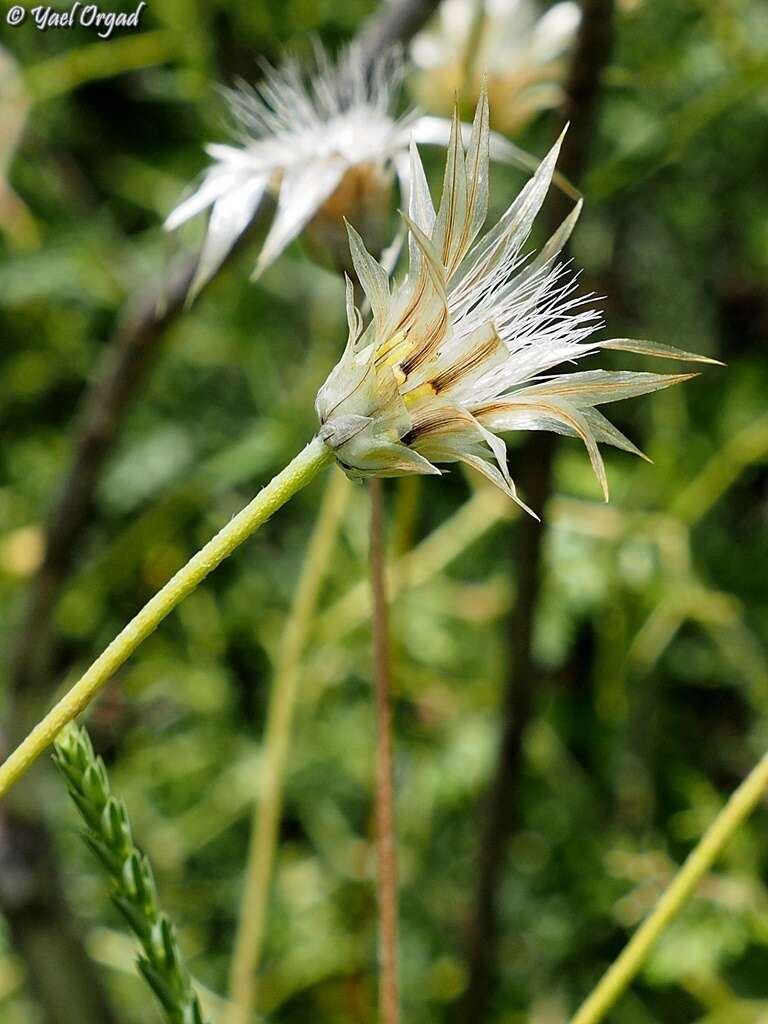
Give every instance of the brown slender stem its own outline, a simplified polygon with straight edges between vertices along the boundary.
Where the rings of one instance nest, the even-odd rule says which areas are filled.
[[[499,936],[498,897],[509,840],[516,824],[516,798],[522,770],[523,741],[535,704],[536,693],[541,684],[541,672],[537,670],[531,649],[540,587],[542,545],[545,527],[529,518],[521,520],[513,539],[516,579],[516,600],[509,625],[509,670],[504,698],[502,734],[482,828],[474,901],[468,925],[468,986],[459,1006],[458,1019],[464,1024],[480,1024],[488,1018],[495,974]],[[570,120],[560,159],[560,171],[577,186],[587,167],[600,91],[601,76],[609,57],[612,39],[613,0],[584,0],[581,26],[566,87],[566,99],[558,121]],[[552,486],[552,470],[557,440],[552,434],[533,434],[520,455],[519,483],[530,504],[543,514]],[[550,232],[556,228],[571,207],[568,198],[558,191],[550,197],[548,212]]]
[[[374,688],[376,716],[375,820],[376,830],[380,978],[379,983],[379,1010],[380,1024],[399,1024],[398,934],[397,861],[394,815],[392,724],[388,614],[385,575],[383,533],[383,487],[380,479],[373,479],[370,484],[371,506],[370,568],[373,603],[372,628],[373,636]]]
[[[333,553],[340,520],[352,486],[340,470],[334,468],[314,525],[295,593],[279,643],[264,735],[259,792],[254,807],[249,851],[229,979],[230,1007],[226,1024],[248,1024],[252,1019],[257,1000],[257,973],[260,966],[267,922],[267,914],[279,834],[286,775],[301,678],[301,660],[321,590]]]
[[[363,26],[357,38],[362,63],[364,67],[370,67],[379,55],[392,46],[406,45],[425,24],[439,6],[440,0],[398,0],[392,3],[382,2],[378,10]]]

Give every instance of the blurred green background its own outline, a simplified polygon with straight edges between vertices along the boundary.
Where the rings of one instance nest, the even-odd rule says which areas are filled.
[[[587,204],[571,250],[586,289],[601,293],[610,335],[652,338],[728,362],[682,388],[616,407],[612,418],[653,458],[653,466],[611,449],[605,452],[613,501],[603,506],[583,448],[567,439],[557,446],[554,493],[546,505],[543,578],[535,622],[536,687],[501,888],[499,966],[489,1019],[500,1024],[563,1022],[610,962],[730,791],[768,746],[768,362],[768,12],[762,0],[624,0],[616,10],[615,37],[583,188]],[[219,84],[258,76],[258,54],[278,61],[284,46],[309,54],[311,32],[335,50],[374,11],[372,0],[154,0],[138,31],[98,44],[89,31],[0,27],[1,44],[22,68],[2,78],[0,145],[0,199],[0,418],[0,600],[3,649],[9,650],[41,552],[43,521],[68,462],[77,403],[96,370],[122,302],[162,274],[179,246],[196,249],[202,222],[169,241],[161,222],[206,161],[201,146],[228,138]],[[313,398],[346,339],[342,281],[310,263],[297,242],[257,285],[247,281],[257,250],[251,243],[173,327],[131,408],[99,485],[96,506],[55,618],[57,680],[72,678],[173,571],[305,442],[314,429]],[[393,614],[404,1019],[410,1024],[451,1020],[467,981],[464,928],[473,900],[484,800],[494,767],[508,654],[508,618],[515,599],[514,511],[476,479],[458,471],[416,487],[387,486],[392,556],[410,558]],[[272,663],[323,485],[316,481],[183,604],[120,673],[89,716],[90,731],[129,810],[198,979],[215,993],[225,991]],[[374,1019],[375,915],[371,811],[373,728],[368,618],[351,589],[366,578],[368,512],[364,488],[354,488],[305,662],[262,982],[264,1007],[275,1021],[356,1022]],[[610,1020],[622,1024],[768,1021],[768,817],[758,811],[663,941]],[[133,946],[108,902],[104,878],[77,837],[77,821],[58,777],[46,766],[36,807],[51,823],[70,916],[79,923],[120,1022],[150,1021],[156,1012],[133,968]],[[47,1021],[26,982],[27,964],[0,932],[0,1020],[7,1024]],[[557,129],[556,115],[542,111],[516,137],[531,152],[542,154]],[[492,204],[500,212],[524,179],[517,171],[492,170]],[[2,853],[0,838],[0,889],[13,892],[18,883]],[[437,188],[443,156],[432,150],[427,164]]]

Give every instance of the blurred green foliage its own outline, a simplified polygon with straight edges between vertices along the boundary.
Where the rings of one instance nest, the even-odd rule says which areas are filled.
[[[768,744],[768,435],[766,339],[768,328],[768,22],[762,0],[625,0],[620,8],[583,216],[572,250],[585,288],[603,294],[609,333],[651,338],[713,355],[729,363],[688,386],[616,408],[616,421],[654,460],[653,466],[608,452],[612,504],[602,505],[585,456],[574,440],[559,445],[536,641],[542,672],[501,900],[502,981],[494,1003],[497,1024],[561,1022],[604,969],[734,786]],[[39,32],[2,25],[0,38],[24,68],[32,106],[9,177],[36,230],[5,238],[0,265],[0,418],[0,591],[3,648],[7,648],[40,552],[40,526],[67,461],[77,400],[94,372],[121,302],[163,271],[173,249],[159,225],[189,180],[205,165],[202,143],[227,137],[217,84],[257,75],[257,54],[278,58],[284,44],[308,52],[313,31],[333,47],[351,35],[374,6],[369,0],[167,1],[150,3],[140,33],[97,44],[85,30]],[[57,616],[62,670],[72,677],[176,568],[303,444],[314,428],[313,398],[345,338],[342,283],[310,264],[296,244],[255,286],[247,281],[255,252],[246,250],[175,327],[134,406],[99,490],[98,509]],[[196,974],[211,991],[224,992],[272,661],[323,484],[317,481],[196,592],[127,665],[91,714],[90,730],[108,762]],[[446,1020],[464,985],[463,929],[473,888],[482,805],[498,737],[506,655],[505,625],[515,588],[506,523],[512,512],[459,470],[441,481],[425,480],[411,498],[394,484],[388,490],[398,546],[416,549],[394,612],[404,1000],[408,1024]],[[343,597],[365,575],[367,506],[364,490],[355,489],[307,658],[262,982],[264,1005],[280,1021],[352,1022],[372,1019],[375,955],[371,833],[372,731],[367,620],[358,600]],[[611,1019],[618,1024],[768,1020],[768,820],[758,813],[668,935]],[[125,1022],[146,1020],[145,994],[97,873],[77,841],[59,780],[49,771],[46,796],[65,867],[68,892]],[[7,945],[0,960],[0,1016],[10,1024],[35,1021],[16,956]],[[498,209],[507,204],[520,177],[495,169],[491,194]],[[519,141],[540,153],[555,129],[544,116]],[[190,249],[200,241],[200,223],[184,237]]]

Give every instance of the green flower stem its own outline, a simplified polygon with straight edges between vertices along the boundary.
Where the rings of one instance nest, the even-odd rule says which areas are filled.
[[[230,1005],[228,1024],[249,1024],[256,998],[256,975],[261,959],[267,909],[282,807],[285,772],[301,670],[301,658],[317,604],[318,595],[329,564],[339,523],[350,494],[351,484],[341,472],[335,472],[330,480],[311,536],[302,571],[280,642],[265,729],[264,748],[261,769],[262,787],[254,809],[244,890],[229,981]]]
[[[173,31],[159,30],[133,34],[89,44],[40,61],[27,69],[25,75],[26,84],[33,101],[42,102],[63,94],[91,81],[113,76],[128,71],[165,63],[174,58],[181,48],[178,39]]]
[[[177,605],[190,593],[228,556],[266,521],[276,511],[309,482],[319,470],[331,461],[332,454],[317,436],[239,513],[177,572],[116,637],[79,680],[17,747],[0,767],[0,796],[4,795],[53,741],[62,728],[86,707],[114,673]]]
[[[65,780],[70,794],[85,824],[83,839],[113,879],[112,900],[140,942],[142,953],[137,961],[139,969],[160,1003],[168,1024],[204,1024],[204,1018],[173,926],[167,916],[159,909],[153,872],[147,859],[134,843],[125,804],[113,797],[103,760],[95,755],[89,738],[84,729],[71,726],[57,738],[54,749],[54,761]]]
[[[699,882],[739,827],[754,809],[768,786],[768,752],[735,791],[686,860],[650,915],[640,927],[617,959],[610,967],[571,1020],[571,1024],[595,1024],[603,1018],[633,980],[665,928],[681,910]]]

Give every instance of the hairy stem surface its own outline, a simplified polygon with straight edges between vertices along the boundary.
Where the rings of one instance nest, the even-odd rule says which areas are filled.
[[[283,800],[286,763],[291,738],[303,652],[316,607],[320,589],[328,568],[340,520],[349,497],[350,483],[341,472],[335,472],[328,484],[309,544],[303,568],[280,642],[265,731],[260,798],[255,803],[243,899],[229,980],[231,1006],[227,1024],[249,1024],[256,999],[256,974],[261,958],[268,903]]]
[[[29,734],[0,767],[0,796],[6,793],[51,743],[64,726],[85,708],[114,673],[177,605],[212,571],[275,512],[312,479],[319,469],[331,461],[331,452],[315,437],[259,494],[177,572],[116,637],[81,678]]]

